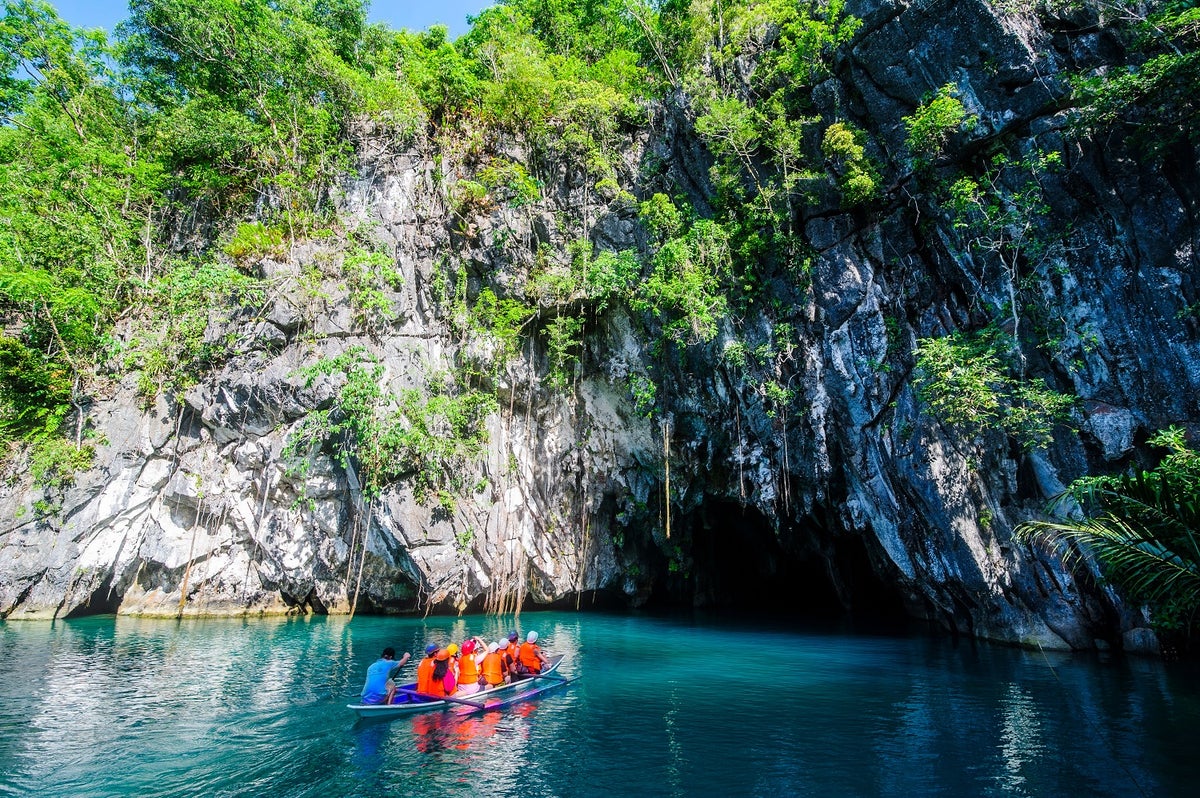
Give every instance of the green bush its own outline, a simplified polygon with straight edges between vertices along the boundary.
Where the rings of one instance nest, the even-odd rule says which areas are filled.
[[[1172,427],[1151,437],[1147,444],[1168,449],[1166,454],[1154,469],[1136,468],[1128,473],[1110,476],[1087,476],[1074,481],[1067,491],[1053,500],[1049,510],[1056,518],[1025,523],[1015,530],[1019,539],[1048,541],[1058,546],[1067,564],[1078,564],[1085,553],[1097,559],[1107,580],[1124,591],[1129,598],[1150,608],[1154,626],[1167,634],[1176,633],[1189,643],[1200,606],[1200,540],[1195,532],[1200,528],[1200,503],[1196,499],[1200,485],[1200,455],[1186,445],[1184,430]],[[1084,564],[1085,579],[1090,569]],[[1074,507],[1083,512],[1075,516]]]
[[[865,132],[843,122],[837,122],[827,128],[822,141],[822,150],[829,164],[837,173],[844,204],[848,206],[860,205],[876,198],[880,190],[878,169],[865,154]]]
[[[921,162],[933,161],[940,157],[954,134],[974,127],[978,118],[967,114],[965,107],[957,97],[958,89],[954,84],[945,84],[916,110],[912,116],[904,117],[903,121],[907,131],[906,145],[910,152]]]
[[[35,484],[48,489],[60,490],[70,484],[74,479],[76,472],[89,468],[93,463],[95,451],[91,445],[77,446],[72,442],[56,437],[49,437],[35,442],[31,449],[30,474]]]
[[[238,223],[231,239],[222,246],[222,250],[237,262],[241,264],[267,257],[280,258],[284,253],[284,232],[277,228],[267,226],[260,222]]]
[[[975,435],[989,429],[998,429],[1013,437],[1026,449],[1050,444],[1055,426],[1066,421],[1074,404],[1073,398],[1050,390],[1041,379],[1028,380],[1011,377],[1004,364],[1006,352],[1004,339],[993,327],[977,333],[955,333],[939,338],[926,338],[918,341],[916,371],[917,396],[940,421]]]

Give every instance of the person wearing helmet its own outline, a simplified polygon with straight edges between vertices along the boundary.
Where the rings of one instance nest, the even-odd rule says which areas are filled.
[[[518,661],[525,672],[531,674],[539,674],[543,668],[548,667],[549,663],[537,645],[538,635],[537,631],[529,631],[525,642],[520,645],[518,655]]]
[[[462,645],[458,662],[457,687],[457,695],[467,695],[477,692],[480,688],[480,678],[479,663],[476,653],[476,640],[468,639]]]
[[[499,647],[502,653],[506,658],[510,673],[515,677],[519,674],[519,663],[518,656],[519,652],[518,635],[517,631],[513,631],[508,634],[507,642],[503,641],[499,641]]]
[[[508,661],[496,641],[487,646],[487,652],[482,661],[481,666],[482,679],[488,687],[495,687],[510,681]]]
[[[430,643],[425,650],[425,657],[418,663],[416,692],[426,695],[436,694],[432,691],[433,674],[435,667],[435,656],[439,649],[438,644]]]
[[[395,649],[387,646],[383,651],[380,659],[368,667],[366,679],[361,695],[361,703],[366,704],[392,703],[396,688],[394,677],[399,670],[410,658],[410,653],[406,652],[399,662],[395,661]]]

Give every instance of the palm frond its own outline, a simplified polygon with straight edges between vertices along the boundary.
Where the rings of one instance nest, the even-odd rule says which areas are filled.
[[[1156,530],[1107,512],[1097,517],[1079,520],[1035,521],[1023,524],[1015,531],[1020,539],[1074,544],[1062,547],[1064,562],[1074,563],[1085,550],[1104,566],[1109,579],[1138,599],[1149,602],[1177,601],[1190,610],[1200,605],[1200,559],[1189,552],[1180,552],[1170,547],[1161,539]],[[1188,529],[1186,538],[1194,543],[1195,537]]]

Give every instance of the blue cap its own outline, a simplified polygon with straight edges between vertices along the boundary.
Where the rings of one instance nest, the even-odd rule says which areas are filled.
[[[428,656],[433,654],[440,648],[436,643],[431,643],[426,646],[425,650],[425,654]]]

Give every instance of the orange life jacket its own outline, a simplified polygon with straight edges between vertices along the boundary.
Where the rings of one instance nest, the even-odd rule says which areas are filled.
[[[435,659],[431,656],[427,656],[419,662],[417,669],[417,678],[416,689],[418,693],[433,694],[438,694],[433,692],[433,672],[435,665]]]
[[[520,645],[519,650],[519,661],[527,670],[533,673],[538,673],[541,669],[540,649],[535,643],[525,642]]]
[[[508,660],[507,660],[510,665],[517,662],[519,650],[518,646],[515,642],[511,642],[501,651],[507,656]]]
[[[487,654],[484,658],[482,665],[483,674],[488,684],[493,686],[503,683],[505,672],[507,668],[503,655],[498,651]]]
[[[447,695],[452,695],[456,686],[453,675],[453,669],[447,661],[445,673],[439,677],[437,674],[437,662],[435,662],[434,667],[430,669],[429,683],[428,690],[422,691],[432,696],[443,697]]]
[[[477,683],[479,675],[478,664],[473,654],[462,655],[459,661],[458,683],[463,684]]]

